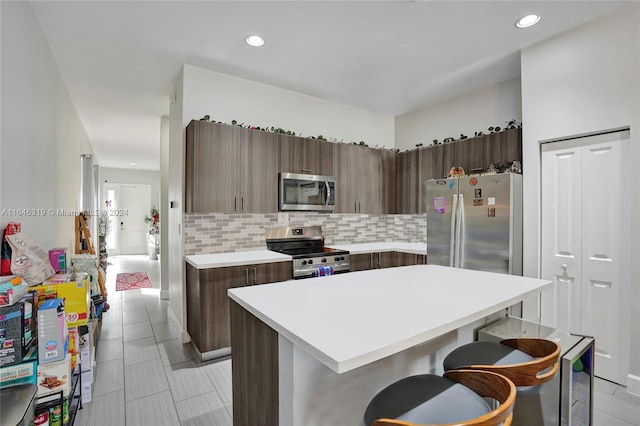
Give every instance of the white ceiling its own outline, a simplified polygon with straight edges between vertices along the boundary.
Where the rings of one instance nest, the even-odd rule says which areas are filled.
[[[398,115],[435,102],[521,75],[519,49],[608,14],[635,1],[405,1],[390,1],[95,1],[30,1],[50,46],[54,57],[91,142],[100,165],[104,167],[131,168],[129,162],[135,162],[138,169],[159,170],[160,117],[169,113],[169,95],[181,66],[189,64],[392,115]],[[530,13],[542,15],[539,25],[525,30],[514,28],[515,19]],[[262,48],[250,48],[243,39],[252,32],[265,36],[266,42]]]

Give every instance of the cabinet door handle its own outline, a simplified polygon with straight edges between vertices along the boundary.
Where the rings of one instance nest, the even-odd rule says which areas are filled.
[[[357,213],[357,202],[354,202],[354,212]]]
[[[249,269],[247,268],[245,269],[246,275],[246,284],[244,285],[249,286]]]
[[[301,169],[301,172],[304,173],[311,173],[314,171],[310,169]]]
[[[234,197],[234,212],[238,211],[237,210],[237,197]]]
[[[244,197],[242,197],[241,200],[241,211],[244,212]]]
[[[254,283],[252,284],[256,285],[257,283],[257,268],[253,268],[254,274]]]

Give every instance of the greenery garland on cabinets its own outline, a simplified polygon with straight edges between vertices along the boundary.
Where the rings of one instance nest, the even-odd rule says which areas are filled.
[[[269,126],[262,127],[249,125],[245,125],[245,123],[239,123],[234,118],[230,124],[236,126],[249,129],[288,135],[295,136],[296,132],[284,129],[279,127]],[[502,128],[499,126],[495,126],[488,127],[487,132],[490,134],[522,127],[522,123],[514,119],[506,122],[506,126]],[[461,133],[459,138],[449,137],[444,138],[442,142],[435,138],[429,146],[432,146],[468,139],[468,136]],[[344,142],[341,140],[339,141],[335,138],[326,139],[322,134],[317,136],[309,136],[310,139],[334,142]],[[212,120],[210,115],[206,115],[198,120],[222,124],[229,124],[219,121]],[[368,147],[369,146],[364,140],[357,142],[350,142],[350,144]],[[484,131],[475,131],[474,137],[484,136]],[[389,149],[397,153],[401,151],[397,148],[387,148],[383,146],[382,149]],[[424,143],[416,143],[416,148],[424,147]],[[296,135],[302,138],[302,134]],[[377,145],[373,148],[379,148]]]
[[[269,126],[262,127],[249,125],[245,125],[245,123],[238,123],[237,120],[232,120],[231,123],[225,123],[221,121],[212,120],[210,115],[206,115],[198,120],[203,121],[221,124],[228,124],[250,129],[281,134],[303,137],[301,133],[296,136],[296,132],[284,129],[279,127]],[[337,138],[330,138],[328,139],[322,135],[315,136],[309,136],[306,138],[317,140],[339,143],[343,143],[343,140],[338,141]],[[353,141],[349,144],[368,147],[369,145],[364,141],[362,140],[358,142]],[[382,149],[389,149],[398,153],[400,149],[392,148],[387,148],[383,146]],[[377,145],[375,148],[379,148]]]
[[[492,126],[487,128],[488,134],[497,133],[503,131],[510,130],[522,127],[522,123],[514,119],[506,122],[506,127],[502,128],[498,126]],[[434,139],[431,144],[431,146],[439,145],[442,143],[448,143],[469,138],[467,136],[461,133],[458,139],[451,137],[444,138],[440,143],[438,139]],[[474,131],[474,137],[478,137],[484,135],[483,131]],[[423,146],[422,142],[415,145],[418,148]]]

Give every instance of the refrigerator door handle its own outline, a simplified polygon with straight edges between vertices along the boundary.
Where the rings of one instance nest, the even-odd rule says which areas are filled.
[[[464,207],[463,194],[459,194],[458,199],[458,207],[456,213],[457,217],[456,222],[457,229],[456,230],[456,244],[457,256],[456,254],[457,262],[456,267],[462,268],[464,264],[464,252],[463,248],[465,243],[464,212]]]
[[[452,212],[450,222],[450,244],[449,267],[456,267],[457,259],[456,253],[457,227],[457,215],[458,199],[458,195],[453,195],[452,204]]]

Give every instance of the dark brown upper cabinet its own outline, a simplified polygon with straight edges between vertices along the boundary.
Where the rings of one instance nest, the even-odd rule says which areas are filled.
[[[410,151],[399,153],[396,158],[396,212],[406,214],[425,213],[425,209],[423,192],[424,182],[430,179],[446,178],[451,168],[455,166],[463,168],[467,175],[488,168],[490,164],[503,163],[511,161],[522,161],[522,129],[512,129],[505,131],[433,146],[425,147]]]
[[[208,213],[213,212],[236,213],[271,213],[277,211],[279,155],[277,134],[228,125],[194,120],[189,123],[186,132],[185,179],[185,212],[190,213]]]
[[[279,134],[279,152],[280,172],[312,174],[317,175],[334,176],[334,148],[336,144],[327,141],[311,139],[288,135]]]
[[[376,149],[358,145],[344,144],[336,144],[336,163],[337,167],[336,182],[336,213],[386,214],[395,212],[395,153],[392,151]]]

